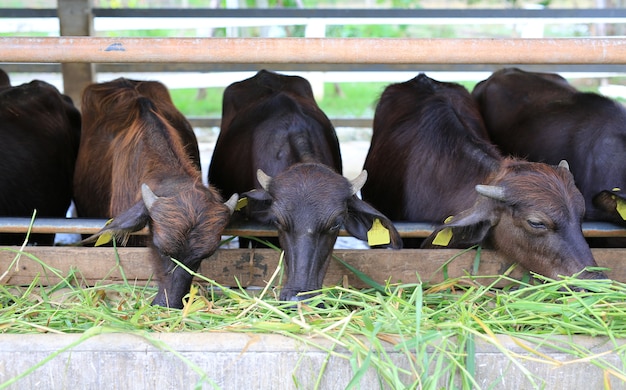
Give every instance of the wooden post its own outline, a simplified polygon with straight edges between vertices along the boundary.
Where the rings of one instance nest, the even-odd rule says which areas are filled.
[[[58,16],[60,24],[60,32],[61,36],[93,36],[93,23],[92,0],[58,0]],[[73,63],[62,63],[62,69],[64,93],[72,98],[76,106],[80,108],[82,91],[87,85],[95,80],[94,77],[95,72],[93,63],[83,62],[77,62]]]

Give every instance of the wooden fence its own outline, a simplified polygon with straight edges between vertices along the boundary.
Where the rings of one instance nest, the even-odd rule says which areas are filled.
[[[626,9],[277,9],[105,9],[92,7],[91,0],[58,0],[58,9],[22,9],[0,8],[0,19],[34,20],[38,23],[54,21],[60,36],[93,36],[102,30],[115,29],[122,25],[124,29],[150,29],[203,27],[205,31],[212,27],[244,26],[307,25],[306,36],[325,37],[325,26],[358,24],[417,25],[468,25],[503,24],[540,26],[554,24],[583,24],[587,26],[618,26],[626,23]],[[95,79],[95,73],[164,72],[200,72],[257,71],[261,66],[278,71],[338,71],[342,72],[369,71],[378,72],[419,71],[490,72],[504,65],[516,66],[524,64],[525,69],[539,71],[556,71],[576,74],[592,72],[598,74],[623,74],[623,68],[618,64],[598,61],[594,63],[560,62],[558,68],[551,62],[524,60],[520,62],[502,59],[498,60],[498,53],[494,52],[492,62],[468,61],[451,61],[444,55],[437,64],[434,58],[427,61],[410,62],[411,55],[406,61],[334,63],[330,57],[320,62],[268,60],[262,63],[246,62],[216,62],[212,61],[172,62],[141,61],[132,64],[111,62],[95,63],[78,62],[70,63],[28,63],[14,64],[0,57],[0,65],[10,72],[62,72],[66,93],[78,102],[83,86]],[[461,50],[467,49],[468,45],[462,45]],[[601,34],[602,28],[596,27],[597,31]]]
[[[551,64],[556,66],[583,65],[587,66],[604,65],[623,66],[626,62],[626,38],[512,39],[394,39],[270,38],[103,38],[82,36],[78,34],[60,37],[0,37],[1,61],[7,63],[61,63],[65,74],[92,78],[93,64],[151,63],[220,64],[226,65],[243,64],[259,67],[270,64],[352,66],[368,64],[373,66],[407,64]],[[369,274],[380,283],[387,281],[435,281],[442,276],[441,269],[459,251],[449,250],[431,251],[419,250],[387,251],[383,250],[335,251],[338,256]],[[209,261],[205,261],[201,271],[224,285],[236,285],[236,280],[244,286],[257,285],[267,279],[278,262],[278,253],[267,250],[234,250],[221,250]],[[98,264],[95,278],[105,275],[114,280],[118,277],[106,271],[114,269],[117,256],[111,248],[27,248],[30,253],[56,268],[64,270],[77,266],[82,270],[91,270]],[[1,282],[22,283],[45,271],[38,262],[23,255],[16,268],[15,253],[22,253],[16,248],[0,251],[0,269],[8,270]],[[450,277],[476,272],[490,275],[502,273],[508,266],[506,259],[495,259],[492,254],[484,250],[480,268],[474,269],[472,252],[459,256],[448,269]],[[126,277],[146,281],[152,278],[150,270],[146,270],[146,250],[128,248],[119,251],[121,262],[134,272],[126,272]],[[623,249],[613,250],[593,250],[598,263],[611,269],[608,276],[626,282],[626,257]],[[325,282],[360,284],[345,268],[335,263],[331,267]],[[586,235],[626,236],[626,230],[610,225],[587,225]],[[405,236],[423,236],[429,233],[430,227],[413,225],[401,233]],[[240,226],[227,232],[233,234],[260,233]],[[0,224],[0,230],[7,229],[8,224]],[[22,221],[22,232],[28,228]],[[60,5],[72,1],[61,0]],[[94,279],[86,277],[87,282]]]
[[[482,39],[364,38],[113,38],[91,37],[1,37],[0,42],[3,62],[82,63],[149,63],[158,62],[221,63],[225,64],[238,63],[261,64],[273,63],[350,64],[362,63],[375,64],[430,64],[443,62],[461,64],[505,64],[509,63],[528,64],[540,63],[549,64],[626,64],[626,38],[499,39],[486,38]]]

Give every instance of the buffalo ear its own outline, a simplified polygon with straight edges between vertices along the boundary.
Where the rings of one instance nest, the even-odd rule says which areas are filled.
[[[626,195],[619,193],[617,189],[612,191],[604,190],[595,195],[592,200],[594,206],[603,211],[611,215],[611,219],[616,223],[622,225],[626,224]]]
[[[136,204],[113,219],[97,233],[80,242],[81,244],[90,243],[97,240],[96,245],[102,245],[108,243],[114,236],[121,245],[125,245],[131,233],[136,232],[142,229],[148,224],[149,218],[149,213],[142,199]]]
[[[345,229],[353,236],[364,241],[368,241],[368,233],[372,227],[376,219],[380,220],[381,225],[388,230],[390,239],[389,246],[395,249],[402,249],[402,240],[397,230],[391,221],[379,211],[353,194],[348,201],[348,211],[346,220],[344,222]]]
[[[245,214],[247,218],[261,223],[268,224],[273,221],[273,215],[271,210],[272,198],[267,191],[260,189],[256,189],[251,191],[246,192],[241,195],[241,198],[247,198],[247,204],[242,210]]]
[[[440,248],[444,247],[459,248],[468,247],[473,245],[480,244],[484,241],[492,227],[498,222],[498,216],[490,199],[480,196],[474,206],[448,219],[447,222],[439,226],[426,238],[422,244],[422,248]]]

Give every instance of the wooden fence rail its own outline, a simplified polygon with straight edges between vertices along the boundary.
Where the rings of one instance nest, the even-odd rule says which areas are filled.
[[[567,66],[576,65],[609,65],[618,66],[626,64],[626,38],[508,39],[395,39],[387,38],[373,39],[357,38],[349,39],[327,38],[112,38],[66,36],[41,38],[25,37],[0,37],[1,61],[5,63],[84,64],[145,64],[170,63],[226,65],[303,64],[338,66],[437,64],[457,64],[461,65],[482,64],[550,64]],[[356,263],[361,267],[376,266],[369,272],[379,280],[385,280],[391,276],[395,278],[399,269],[422,275],[429,273],[421,268],[425,264],[436,265],[438,271],[454,251],[410,251],[352,251]],[[623,250],[613,251],[593,252],[603,256],[598,264],[613,268],[615,273],[609,276],[626,281]],[[86,259],[86,265],[98,262],[99,256],[91,247],[64,251],[58,261],[51,259],[54,264],[74,264],[79,258]],[[610,225],[586,225],[585,234],[590,237],[607,236],[626,237],[626,230]],[[252,256],[247,252],[234,252],[230,256],[221,251],[217,254],[227,256],[227,260],[219,264],[225,283],[235,277],[242,279],[231,271],[223,271],[238,258],[247,259],[245,264],[252,264]],[[429,225],[411,224],[405,226],[398,224],[403,237],[423,237],[433,229]],[[226,234],[273,235],[271,231],[264,233],[253,226],[231,226]],[[494,261],[494,266],[485,273],[499,272],[507,262]],[[140,267],[145,267],[146,250],[137,250],[141,256]],[[389,263],[395,269],[377,272]],[[40,253],[44,257],[52,254],[49,248]],[[345,269],[333,277],[345,276]],[[92,230],[100,227],[102,221],[98,221]],[[467,272],[464,265],[459,272]],[[11,261],[10,255],[6,260],[8,265]],[[23,225],[20,231],[28,230]]]
[[[91,7],[88,0],[60,0],[58,9],[40,9],[0,8],[0,19],[15,22],[0,24],[0,31],[11,32],[11,28],[21,28],[24,24],[14,24],[20,20],[35,20],[34,25],[41,25],[42,20],[59,19],[53,24],[46,24],[50,29],[59,26],[63,35],[93,35],[101,29],[162,29],[164,25],[179,28],[217,27],[308,24],[312,23],[324,25],[369,24],[445,25],[506,24],[520,25],[525,23],[538,24],[568,24],[601,25],[626,23],[626,8],[588,9],[391,9],[387,8],[365,9],[298,9],[290,8],[252,9],[171,8],[161,9],[114,9]],[[357,64],[347,68],[336,63],[329,66],[298,64],[293,70],[314,70],[367,71],[408,70],[400,64]],[[443,62],[430,69],[459,71],[495,70],[488,64],[450,64]],[[603,64],[581,68],[571,64],[559,70],[572,72],[613,72],[622,70]],[[59,72],[56,67],[27,64],[19,67],[9,66],[10,72],[35,72],[42,69],[49,72]],[[159,71],[197,71],[197,67],[187,64],[161,65]],[[247,64],[237,64],[236,68],[219,66],[219,63],[199,71],[211,71],[254,70]],[[112,71],[130,72],[137,71],[153,72],[157,69],[153,66],[135,67],[122,64]],[[270,69],[285,70],[284,64],[273,63]],[[111,67],[103,67],[97,72],[109,72]],[[540,70],[547,71],[544,65]]]
[[[626,24],[626,8],[586,9],[394,9],[386,8],[364,9],[305,9],[283,8],[253,9],[172,8],[160,9],[113,9],[93,7],[91,0],[59,0],[57,9],[34,9],[0,8],[0,18],[8,21],[0,25],[0,31],[11,32],[11,26],[24,26],[18,20],[33,20],[35,25],[45,24],[52,33],[64,36],[94,36],[100,31],[131,29],[193,28],[208,32],[207,28],[288,25],[312,26],[313,36],[324,36],[325,26],[353,24],[424,25],[482,25],[486,24],[531,25],[542,30],[542,25],[557,24],[582,24],[602,35],[602,26]],[[116,63],[111,62],[91,63],[66,62],[60,65],[54,62],[36,63],[29,61],[22,63],[6,62],[0,57],[0,64],[6,71],[14,73],[63,73],[64,91],[79,104],[81,91],[89,82],[95,81],[97,73],[164,72],[192,72],[257,71],[261,66],[277,71],[340,71],[353,72],[357,71],[462,72],[493,72],[504,64],[511,66],[526,65],[525,69],[532,71],[568,73],[572,77],[606,77],[622,74],[621,62],[615,63],[598,59],[580,63],[563,61],[534,63],[532,57],[521,54],[527,61],[513,62],[500,58],[494,51],[495,62],[482,63],[464,60],[454,61],[442,55],[440,63],[419,59],[414,63],[404,62],[404,55],[397,61],[337,63],[327,62],[264,61],[260,63],[252,62],[223,62],[212,59],[208,62],[156,62],[152,60]],[[58,19],[58,23],[48,23],[53,19]]]
[[[163,62],[212,63],[341,63],[345,64],[358,63],[380,64],[385,63],[426,64],[448,63],[467,64],[487,63],[492,64],[538,64],[626,64],[626,38],[496,39],[488,38],[480,39],[326,38],[113,38],[91,37],[0,37],[0,50],[3,62],[82,63],[140,63]]]

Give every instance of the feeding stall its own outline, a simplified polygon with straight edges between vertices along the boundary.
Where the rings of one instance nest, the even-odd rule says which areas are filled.
[[[300,309],[280,308],[282,323],[259,320],[248,329],[232,325],[214,333],[208,324],[202,332],[160,333],[112,326],[94,327],[78,334],[55,334],[51,327],[39,326],[36,330],[49,334],[0,334],[0,374],[8,387],[19,388],[41,384],[48,388],[97,386],[123,388],[211,386],[228,389],[257,384],[256,388],[343,388],[350,386],[372,388],[401,386],[392,379],[431,386],[486,387],[496,382],[517,388],[550,387],[585,388],[607,385],[624,386],[626,375],[620,370],[624,341],[606,338],[560,336],[547,347],[536,339],[493,334],[485,320],[475,319],[482,332],[470,331],[452,340],[440,334],[420,333],[421,307],[427,300],[420,286],[437,286],[443,291],[455,290],[448,282],[458,277],[477,289],[496,284],[501,288],[524,278],[524,272],[518,268],[509,273],[510,264],[488,251],[477,250],[338,250],[325,279],[325,284],[356,288],[372,288],[371,281],[389,289],[382,305],[401,310],[402,304],[393,300],[403,289],[391,286],[419,286],[407,302],[418,308],[409,322],[417,325],[412,334],[392,334],[375,320],[381,315],[356,310],[319,331],[307,322],[322,321],[323,314],[313,319]],[[623,65],[626,61],[626,39],[598,38],[546,39],[402,39],[266,38],[110,38],[65,36],[37,38],[25,37],[0,37],[0,51],[3,63],[63,63],[65,73],[90,74],[93,64],[136,64],[169,63],[228,65],[248,64],[261,68],[269,64],[343,65],[482,64]],[[4,284],[29,286],[35,279],[40,284],[61,285],[78,272],[70,284],[93,286],[104,280],[144,286],[153,279],[145,248],[26,247],[0,249],[0,268]],[[274,281],[281,253],[270,249],[223,249],[203,262],[199,273],[215,282],[198,281],[211,287],[258,287],[262,298],[268,291],[267,283]],[[105,221],[2,219],[2,232],[64,233],[95,233]],[[626,283],[626,252],[622,249],[593,249],[599,266],[609,268],[608,277]],[[442,360],[429,360],[453,341],[459,343],[464,364],[451,368]],[[626,236],[626,231],[613,225],[596,223],[584,225],[586,237]],[[353,319],[368,331],[353,337],[366,352],[361,355],[340,337]],[[256,225],[229,226],[224,235],[273,236],[275,232]],[[427,224],[398,224],[403,237],[426,237],[433,229]],[[265,306],[262,299],[248,296],[237,300],[253,302],[239,311],[241,316]],[[137,307],[123,320],[136,325],[150,309]],[[508,274],[505,279],[471,279],[471,275],[497,275]],[[613,315],[608,311],[591,314],[597,318]],[[470,308],[476,302],[463,302],[456,305]],[[574,350],[586,350],[584,357],[572,354]],[[567,302],[551,310],[566,311]],[[0,330],[11,327],[11,321],[0,324]],[[16,323],[28,317],[29,313],[15,317]],[[448,372],[444,378],[437,377],[438,370]],[[293,327],[299,329],[291,336],[285,336]],[[435,383],[426,384],[429,376],[436,378]],[[397,370],[396,376],[381,372]],[[183,313],[194,312],[191,304]],[[468,310],[467,317],[477,318]]]

